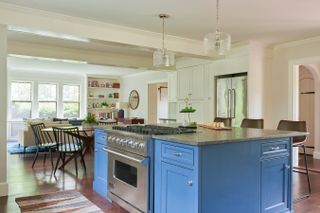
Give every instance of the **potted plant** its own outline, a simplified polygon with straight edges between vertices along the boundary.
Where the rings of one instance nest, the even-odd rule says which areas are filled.
[[[88,113],[88,114],[85,119],[82,125],[85,127],[92,127],[96,125],[98,125],[98,123],[96,117],[93,113]]]
[[[101,107],[105,109],[106,108],[109,106],[107,102],[102,102],[101,105]]]

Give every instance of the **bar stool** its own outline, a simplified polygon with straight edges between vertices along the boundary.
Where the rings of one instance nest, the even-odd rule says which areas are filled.
[[[241,127],[244,128],[250,128],[263,129],[264,127],[264,119],[253,119],[245,118],[242,120]]]
[[[232,126],[232,118],[228,117],[215,117],[214,122],[223,122],[225,126],[230,127]]]
[[[292,146],[295,147],[301,147],[303,150],[304,159],[305,163],[305,171],[301,172],[302,171],[292,170],[295,172],[302,173],[307,175],[308,187],[308,194],[304,195],[296,200],[299,200],[303,198],[309,197],[311,193],[311,185],[310,180],[308,167],[307,160],[306,152],[305,147],[305,143],[307,136],[295,136],[297,137],[293,137],[293,142]],[[284,120],[280,120],[280,121],[277,128],[279,130],[293,131],[297,131],[306,132],[307,130],[305,121],[296,121]]]

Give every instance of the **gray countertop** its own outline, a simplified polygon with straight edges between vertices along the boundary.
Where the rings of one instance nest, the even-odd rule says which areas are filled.
[[[205,145],[226,143],[237,142],[251,141],[258,140],[271,139],[289,137],[308,135],[308,132],[292,132],[288,131],[268,130],[263,129],[241,128],[232,128],[232,130],[212,130],[199,127],[198,126],[197,133],[188,134],[172,135],[157,135],[151,136],[155,139],[159,139],[162,140],[175,142],[190,145],[194,145],[198,146]]]
[[[279,131],[277,130],[255,129],[249,128],[232,128],[232,130],[212,130],[200,127],[198,127],[195,133],[191,133],[171,135],[152,135],[152,138],[162,140],[180,143],[182,144],[199,146],[204,145],[239,142],[260,140],[282,138],[286,137],[303,136],[309,134],[306,132]],[[103,129],[107,131],[113,132],[112,126],[98,126],[97,128]],[[134,134],[135,133],[131,133],[127,135]]]

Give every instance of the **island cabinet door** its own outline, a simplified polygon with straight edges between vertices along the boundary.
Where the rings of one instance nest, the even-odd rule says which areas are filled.
[[[107,157],[107,151],[106,153],[103,149],[105,145],[99,143],[95,143],[94,163],[94,178],[93,187],[94,191],[95,191],[104,197],[107,198],[107,164],[108,166]]]
[[[179,166],[176,166],[163,162],[161,164],[161,181],[157,183],[157,190],[158,196],[156,196],[155,205],[155,213],[195,213],[195,204],[196,198],[194,178],[194,171],[190,169],[183,168]]]
[[[262,194],[261,201],[261,212],[265,213],[290,212],[290,206],[288,202],[290,198],[289,193],[291,181],[290,180],[291,176],[290,175],[290,164],[289,157],[277,157],[279,158],[274,158],[262,160],[261,165],[262,163],[261,172],[261,196]]]

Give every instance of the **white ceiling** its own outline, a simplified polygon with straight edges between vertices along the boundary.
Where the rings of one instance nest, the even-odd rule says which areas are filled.
[[[163,0],[159,1],[149,0],[132,0],[128,1],[120,0],[53,0],[0,0],[0,2],[4,2],[74,16],[85,18],[157,32],[161,32],[161,24],[156,15],[162,12],[169,13],[171,17],[166,25],[168,34],[195,39],[202,39],[205,33],[213,31],[215,24],[215,0]],[[316,36],[320,33],[320,15],[319,11],[320,5],[320,0],[268,0],[264,1],[258,0],[221,0],[222,28],[231,34],[234,41],[240,41],[252,39],[258,39],[270,43],[276,43]]]

